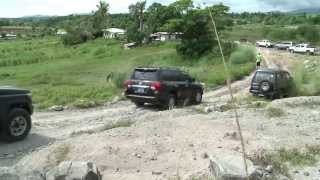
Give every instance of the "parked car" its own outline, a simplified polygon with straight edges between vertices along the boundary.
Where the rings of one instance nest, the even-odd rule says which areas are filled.
[[[22,140],[29,134],[31,127],[31,117],[33,110],[32,100],[30,95],[30,91],[26,90],[8,87],[0,87],[0,131],[1,139],[10,142]]]
[[[253,95],[266,97],[272,99],[278,98],[285,97],[289,96],[291,87],[292,87],[293,81],[293,80],[289,72],[283,70],[265,69],[261,69],[257,70],[252,80],[251,84],[250,91]]]
[[[305,53],[313,55],[313,54],[317,53],[317,48],[309,45],[310,44],[299,44],[290,48],[289,49],[290,52],[295,53]]]
[[[287,50],[291,47],[295,45],[294,44],[292,41],[285,41],[278,43],[274,45],[274,47],[280,50]]]
[[[138,106],[142,106],[146,103],[152,103],[150,104],[160,105],[166,109],[172,109],[176,106],[179,101],[186,103],[187,102],[198,104],[202,103],[203,86],[188,74],[182,71],[176,69],[166,68],[136,68],[132,74],[130,80],[125,81],[125,94],[127,98],[128,98]]]
[[[273,47],[273,43],[271,41],[267,40],[259,40],[261,41],[257,41],[256,44],[258,47],[265,47],[269,48]]]

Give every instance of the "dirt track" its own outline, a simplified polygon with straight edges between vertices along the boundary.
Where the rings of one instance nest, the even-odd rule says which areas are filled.
[[[221,153],[240,154],[240,143],[238,137],[229,137],[227,133],[237,132],[232,112],[223,112],[201,113],[204,106],[217,106],[225,105],[229,99],[226,87],[205,94],[202,105],[167,111],[159,111],[155,107],[137,108],[127,100],[92,109],[82,110],[68,110],[61,112],[44,112],[36,113],[33,117],[34,126],[31,134],[25,141],[11,144],[0,144],[0,166],[9,166],[16,165],[21,168],[21,171],[52,166],[62,160],[75,160],[95,162],[103,172],[104,178],[109,179],[166,179],[178,176],[184,178],[207,169],[208,159],[202,158],[203,154],[217,155]],[[288,115],[281,119],[269,119],[264,109],[240,107],[240,118],[249,155],[263,149],[276,149],[282,146],[289,147],[299,147],[305,144],[320,143],[313,138],[306,137],[318,137],[317,130],[320,126],[319,122],[314,121],[320,116],[319,107],[303,110],[311,113],[307,115],[309,119],[303,122],[304,118],[294,109],[287,109]],[[260,49],[269,67],[278,67],[290,69],[290,62],[286,63],[281,59],[290,59],[290,53],[276,53],[270,50]],[[235,82],[232,86],[236,94],[241,97],[248,96],[248,89],[251,77],[246,77],[241,81]],[[121,127],[107,130],[106,125],[118,121],[127,121],[135,123],[130,127]],[[306,125],[309,121],[313,126]],[[297,128],[301,123],[305,123]]]

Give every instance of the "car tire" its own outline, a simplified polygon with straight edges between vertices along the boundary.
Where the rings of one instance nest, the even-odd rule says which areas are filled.
[[[12,109],[8,116],[8,120],[3,130],[3,135],[4,141],[11,142],[20,141],[26,138],[29,133],[31,129],[31,117],[29,112],[24,109],[18,108]]]
[[[133,103],[137,106],[135,107],[143,107],[145,103],[143,102],[135,102]]]
[[[196,105],[197,103],[197,105],[202,103],[202,100],[203,96],[202,98],[203,93],[199,91],[196,91],[196,93],[194,99],[195,97],[194,101]]]
[[[170,94],[166,102],[165,107],[164,105],[165,110],[173,110],[175,108],[176,104],[176,96],[172,94]]]
[[[268,81],[262,81],[260,84],[259,88],[262,93],[264,94],[268,94],[272,89],[272,83],[271,83]]]

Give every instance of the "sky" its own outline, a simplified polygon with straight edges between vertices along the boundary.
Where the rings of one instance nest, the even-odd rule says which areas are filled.
[[[0,5],[0,17],[18,17],[34,15],[66,15],[73,14],[88,13],[96,9],[96,5],[100,0],[1,0]],[[196,6],[203,3],[210,4],[216,4],[222,2],[227,5],[231,7],[231,12],[241,12],[245,11],[254,12],[263,11],[261,12],[270,11],[274,11],[278,10],[283,11],[288,11],[297,9],[310,8],[320,7],[320,0],[251,0],[194,0]],[[123,13],[128,12],[128,6],[138,1],[139,0],[104,0],[110,4],[110,13]],[[149,5],[154,2],[158,2],[164,4],[168,4],[173,2],[176,0],[147,0]]]

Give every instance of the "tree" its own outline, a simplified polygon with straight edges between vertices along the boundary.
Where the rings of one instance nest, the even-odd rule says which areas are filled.
[[[218,30],[224,29],[227,24],[226,24],[221,20],[230,8],[221,4],[217,5],[203,9],[194,9],[189,11],[183,18],[182,29],[183,35],[181,44],[177,46],[177,53],[185,57],[198,57],[203,55],[213,50],[217,43],[213,35],[213,31],[210,17],[208,11],[209,10],[211,11],[217,23]]]
[[[100,1],[98,5],[96,7],[99,9],[94,13],[93,17],[93,21],[92,24],[93,32],[92,32],[95,37],[101,37],[102,35],[102,29],[104,29],[108,27],[109,23],[109,4],[104,1]]]
[[[146,34],[144,31],[144,18],[145,18],[144,14],[146,3],[146,1],[140,1],[135,4],[130,5],[129,7],[129,11],[130,17],[132,21],[131,22],[128,26],[127,33],[128,40],[131,41],[141,44],[146,36]]]
[[[193,1],[191,0],[177,0],[177,1],[169,5],[175,8],[177,12],[181,15],[189,13],[187,12],[191,10],[194,8]]]
[[[146,4],[146,1],[140,1],[136,3],[137,4],[131,5],[129,7],[129,11],[134,20],[139,23],[139,29],[141,33],[143,30],[144,13]]]

